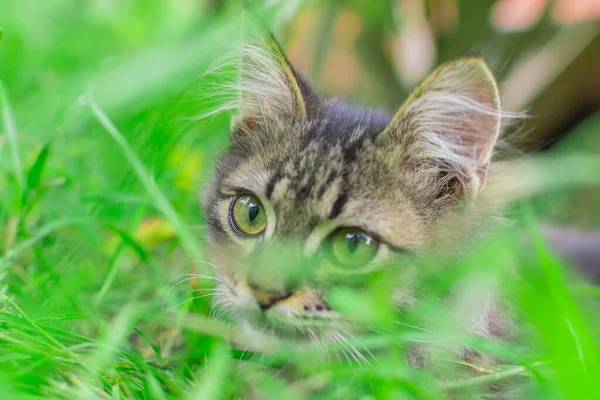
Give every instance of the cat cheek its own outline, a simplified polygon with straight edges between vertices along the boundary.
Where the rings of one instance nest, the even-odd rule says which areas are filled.
[[[223,274],[233,276],[239,275],[245,270],[244,266],[248,264],[245,252],[239,245],[230,241],[225,242],[213,243],[207,250],[208,260],[213,271],[218,274]]]

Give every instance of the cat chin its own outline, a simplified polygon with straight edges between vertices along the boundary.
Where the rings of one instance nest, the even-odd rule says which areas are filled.
[[[339,337],[352,337],[352,333],[357,333],[355,328],[336,313],[332,312],[329,318],[310,318],[291,315],[273,310],[259,313],[249,313],[238,320],[246,338],[253,338],[262,344],[267,343],[273,343],[273,339],[285,342],[308,346],[321,345],[332,342],[339,342]],[[264,348],[260,344],[257,348]]]
[[[330,330],[334,321],[330,319],[320,319],[318,320],[293,316],[289,316],[273,312],[249,315],[245,319],[244,324],[246,329],[252,330],[254,333],[259,332],[282,339],[298,341],[310,341],[311,337],[320,336]]]
[[[278,343],[292,342],[303,345],[309,345],[311,342],[311,336],[299,326],[291,325],[276,324],[271,322],[259,321],[254,318],[245,318],[239,321],[239,325],[243,333],[245,345],[260,351],[269,351],[271,347]]]
[[[272,324],[267,327],[260,326],[248,320],[242,320],[240,324],[244,339],[242,343],[234,343],[246,349],[266,354],[283,350],[287,355],[289,351],[296,352],[303,357],[312,355],[315,362],[328,362],[334,359],[346,360],[361,366],[367,365],[375,356],[365,347],[357,347],[349,341],[354,338],[349,325],[337,323],[323,324],[320,328],[295,326],[288,328],[281,327],[275,328]]]

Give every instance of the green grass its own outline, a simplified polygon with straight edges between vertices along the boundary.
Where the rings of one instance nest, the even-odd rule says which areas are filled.
[[[225,12],[193,1],[126,0],[118,2],[52,0],[36,3],[20,0],[0,0],[0,219],[0,399],[82,399],[337,398],[442,399],[453,394],[460,398],[478,398],[500,386],[517,388],[523,399],[594,399],[600,377],[597,311],[593,308],[600,291],[577,276],[571,267],[558,260],[538,237],[540,217],[570,221],[576,200],[581,208],[581,195],[567,186],[584,187],[587,194],[600,192],[597,155],[582,155],[587,138],[597,136],[600,125],[598,114],[577,128],[571,146],[564,145],[563,155],[547,155],[540,188],[548,191],[534,201],[511,208],[517,227],[503,229],[459,260],[430,260],[422,265],[418,278],[429,295],[410,312],[398,312],[389,300],[394,282],[411,278],[401,268],[373,275],[362,293],[339,289],[331,298],[351,318],[375,330],[352,341],[357,348],[376,356],[367,363],[347,356],[314,363],[312,350],[272,340],[269,355],[248,352],[230,342],[244,342],[243,334],[223,320],[210,318],[210,279],[185,279],[188,273],[211,275],[204,256],[204,228],[197,197],[217,154],[228,142],[229,115],[219,115],[197,122],[195,118],[214,105],[200,74],[220,58],[226,45],[239,38],[239,22],[228,13],[238,6],[225,6]],[[519,342],[510,344],[466,334],[457,319],[465,306],[483,300],[480,290],[497,281],[503,286],[522,330]],[[462,365],[450,348],[458,342],[502,359],[501,366]],[[426,342],[437,348],[432,370],[408,368],[403,360],[409,347]],[[600,210],[590,194],[587,209],[591,221],[600,221]],[[353,7],[366,7],[365,18],[380,19],[380,8],[356,2]],[[285,18],[272,19],[281,32],[296,10],[290,6]],[[523,249],[520,233],[530,230],[535,244]],[[467,44],[440,45],[445,56]],[[330,19],[338,3],[322,11]],[[432,322],[427,329],[419,328],[424,320]],[[446,306],[439,302],[440,295],[449,298]],[[315,6],[298,1],[299,8]],[[316,50],[322,59],[326,48]],[[506,47],[517,40],[509,36]],[[563,181],[553,179],[559,171]]]

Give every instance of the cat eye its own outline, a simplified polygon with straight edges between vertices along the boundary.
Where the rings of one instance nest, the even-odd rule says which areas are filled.
[[[372,260],[377,253],[379,245],[377,241],[364,231],[358,228],[341,228],[334,232],[330,237],[329,246],[329,257],[337,264],[348,267],[358,267],[366,264]]]
[[[251,236],[261,234],[265,229],[267,224],[267,220],[264,208],[257,196],[250,194],[241,194],[234,198],[231,204],[229,218],[232,229],[239,235],[246,235]]]

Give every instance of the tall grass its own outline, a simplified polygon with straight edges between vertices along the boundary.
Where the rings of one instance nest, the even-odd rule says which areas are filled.
[[[406,270],[396,268],[373,275],[362,292],[341,289],[332,294],[332,302],[356,323],[371,329],[350,341],[356,351],[315,360],[314,350],[270,338],[264,352],[246,351],[243,333],[225,319],[212,319],[210,300],[212,284],[203,249],[204,225],[196,196],[218,152],[227,144],[229,115],[218,115],[200,122],[193,118],[213,106],[202,90],[201,72],[217,61],[229,43],[239,39],[238,19],[230,18],[237,5],[219,7],[220,2],[126,0],[118,2],[51,0],[44,2],[0,0],[0,134],[0,399],[107,399],[312,398],[480,398],[506,387],[524,398],[597,399],[599,377],[598,319],[593,306],[600,291],[577,275],[572,267],[555,257],[539,236],[539,217],[567,215],[576,193],[555,187],[546,195],[509,209],[516,226],[502,228],[458,260],[431,260],[422,264],[417,278],[427,294],[410,312],[399,312],[389,300],[394,283],[408,278]],[[461,312],[479,301],[484,306],[486,289],[500,286],[520,326],[520,340],[509,343],[466,333]],[[578,179],[564,179],[597,193],[598,181],[588,169],[598,165],[596,156],[582,156],[580,147],[565,148],[568,158],[547,158],[546,188],[557,171]],[[429,369],[409,368],[404,360],[411,349],[424,344],[436,350]],[[500,366],[460,362],[453,349],[458,345],[502,359]],[[271,21],[281,32],[306,2],[288,3]],[[580,128],[577,137],[595,136],[600,125],[597,115]],[[378,19],[381,14],[374,5],[367,18]],[[523,232],[530,232],[531,244],[523,246]],[[599,209],[589,207],[597,222]],[[321,58],[327,49],[316,49]]]

